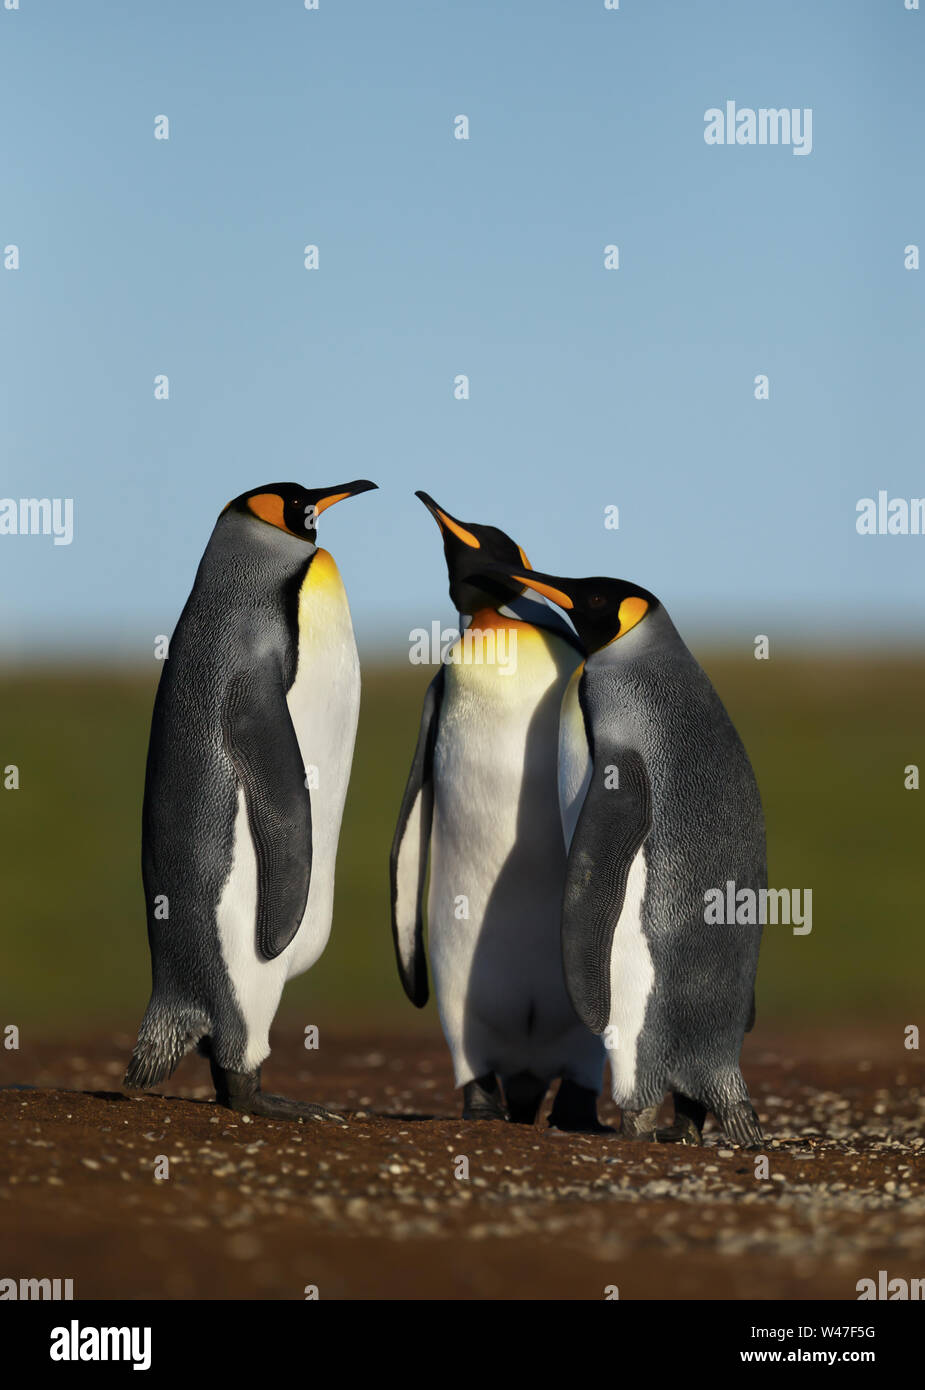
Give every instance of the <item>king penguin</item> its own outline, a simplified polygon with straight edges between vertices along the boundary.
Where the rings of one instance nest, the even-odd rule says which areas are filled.
[[[588,655],[565,691],[560,728],[560,799],[568,858],[562,917],[562,948],[568,990],[581,1020],[606,1040],[615,1103],[622,1108],[623,1136],[699,1144],[706,1114],[712,1112],[729,1138],[745,1146],[761,1145],[760,1127],[738,1064],[743,1038],[754,1022],[754,989],[761,925],[708,925],[704,894],[729,883],[756,892],[767,884],[764,820],[757,784],[746,752],[719,697],[656,597],[644,588],[609,578],[568,579],[507,566],[501,582],[525,585],[566,610]],[[675,1122],[657,1131],[656,1115],[667,1090],[674,1093]],[[490,585],[490,574],[473,580]]]
[[[266,1094],[260,1090],[260,1066],[269,1053],[269,1032],[286,980],[312,967],[327,943],[332,919],[335,858],[354,745],[360,694],[359,663],[346,593],[334,559],[316,544],[316,519],[332,504],[376,487],[362,479],[334,487],[306,489],[296,484],[270,484],[244,493],[225,507],[215,525],[173,637],[158,688],[150,735],[143,812],[142,859],[153,989],[125,1080],[129,1087],[149,1087],[165,1079],[194,1046],[209,1058],[217,1101],[232,1109],[275,1118],[328,1117],[321,1107]]]
[[[551,606],[512,582],[500,598],[471,581],[475,570],[492,561],[529,567],[521,547],[495,527],[457,520],[425,493],[417,492],[441,530],[452,596],[463,628],[426,693],[418,741],[400,813],[391,854],[392,925],[400,975],[408,997],[420,1008],[428,998],[423,905],[429,852],[430,876],[427,910],[430,956],[439,1013],[463,1100],[464,1119],[498,1118],[533,1124],[551,1080],[561,1079],[549,1122],[560,1129],[597,1130],[596,1099],[603,1081],[604,1048],[577,1016],[566,992],[558,928],[566,863],[558,810],[556,777],[559,713],[563,691],[581,655],[573,632]]]

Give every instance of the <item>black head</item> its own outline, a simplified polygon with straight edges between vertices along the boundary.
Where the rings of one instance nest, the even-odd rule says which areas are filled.
[[[235,512],[268,524],[307,542],[315,543],[318,517],[328,507],[341,500],[377,488],[376,484],[367,480],[356,480],[345,484],[313,489],[307,489],[296,483],[275,483],[252,489],[228,503],[222,513]]]
[[[491,526],[459,521],[443,509],[425,492],[419,490],[415,494],[430,511],[441,531],[449,579],[449,592],[458,612],[471,615],[486,607],[497,608],[520,595],[524,585],[504,580],[502,568],[530,569],[529,561],[521,547],[501,530]],[[487,589],[475,581],[475,577],[492,566],[499,566],[492,588]]]
[[[572,622],[589,656],[628,632],[660,605],[658,599],[647,590],[626,581],[604,577],[582,578],[565,578],[533,571],[504,570],[498,577],[500,583],[511,583],[533,589],[564,610]],[[490,586],[494,576],[489,572],[479,577],[480,581]]]

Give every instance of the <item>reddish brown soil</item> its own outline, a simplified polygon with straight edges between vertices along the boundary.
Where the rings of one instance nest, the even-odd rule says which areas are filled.
[[[211,1104],[205,1062],[188,1058],[159,1095],[128,1096],[118,1089],[132,1039],[107,1035],[0,1054],[0,1176],[0,1277],[73,1278],[76,1298],[302,1298],[309,1284],[324,1298],[600,1298],[614,1284],[623,1298],[856,1298],[856,1281],[882,1270],[908,1279],[925,1277],[925,1065],[893,1032],[750,1040],[743,1064],[767,1136],[768,1178],[756,1177],[756,1155],[730,1147],[709,1127],[703,1149],[628,1143],[613,1136],[564,1136],[546,1128],[461,1122],[446,1053],[440,1041],[406,1036],[324,1038],[320,1052],[304,1052],[299,1035],[280,1030],[264,1079],[269,1089],[322,1102],[344,1113],[348,1124],[247,1121]],[[157,1181],[153,1170],[159,1155],[169,1158],[169,1178]],[[456,1177],[458,1155],[468,1159],[469,1179]]]

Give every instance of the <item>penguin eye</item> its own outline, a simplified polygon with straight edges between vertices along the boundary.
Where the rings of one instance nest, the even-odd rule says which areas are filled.
[[[588,605],[590,608],[599,609],[606,605],[606,600],[601,594],[594,594],[589,597],[588,601]]]

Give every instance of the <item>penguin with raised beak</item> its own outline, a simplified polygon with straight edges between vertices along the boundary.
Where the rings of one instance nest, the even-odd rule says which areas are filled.
[[[581,654],[573,631],[551,606],[515,581],[487,590],[475,575],[495,561],[531,573],[522,548],[497,527],[458,520],[423,492],[416,493],[437,522],[443,541],[451,596],[461,616],[462,629],[427,691],[416,750],[401,808],[391,855],[392,923],[400,974],[407,994],[420,1007],[428,998],[424,934],[425,877],[430,866],[427,918],[430,958],[440,1018],[463,1099],[463,1118],[499,1118],[533,1124],[550,1083],[561,1078],[549,1122],[559,1129],[597,1130],[596,1099],[603,1081],[603,1045],[577,1016],[566,990],[558,932],[566,863],[557,799],[557,744],[561,697]]]

